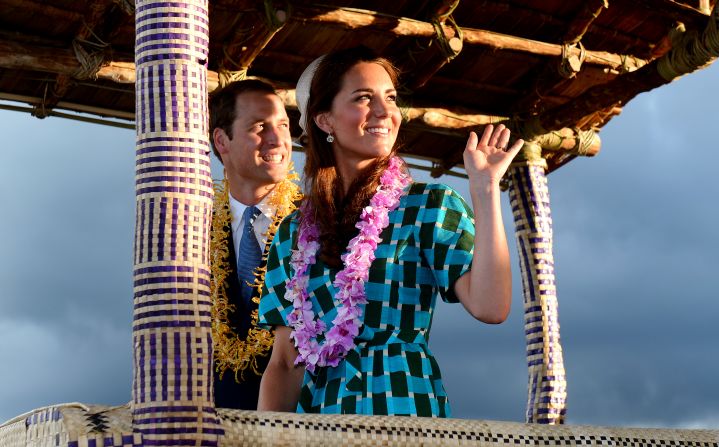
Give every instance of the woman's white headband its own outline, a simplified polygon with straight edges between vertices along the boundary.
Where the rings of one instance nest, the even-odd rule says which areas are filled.
[[[299,124],[306,135],[307,132],[307,109],[311,86],[314,75],[321,61],[324,59],[325,55],[322,55],[309,64],[303,72],[297,82],[295,91],[297,106],[301,114]]]

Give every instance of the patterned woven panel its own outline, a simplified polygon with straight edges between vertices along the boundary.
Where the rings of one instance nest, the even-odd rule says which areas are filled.
[[[368,446],[487,446],[525,445],[540,446],[604,446],[645,447],[654,446],[719,447],[719,430],[636,429],[586,426],[530,424],[507,422],[409,417],[394,417],[339,415],[316,415],[217,409],[226,436],[220,438],[220,446],[330,446],[335,447]],[[90,406],[72,404],[48,407],[14,419],[0,426],[0,447],[42,447],[46,446],[69,447],[124,447],[150,445],[139,432],[133,434],[131,424],[132,417],[129,405],[114,407]]]
[[[60,446],[75,447],[127,447],[141,445],[142,438],[139,433],[133,434],[131,413],[128,405],[115,407],[75,404],[64,404],[42,408],[16,418],[0,427],[0,446],[5,447],[25,446],[30,447]]]
[[[212,354],[209,249],[209,237],[213,192],[210,168],[207,122],[207,82],[206,75],[208,35],[207,1],[191,0],[178,2],[136,1],[136,176],[136,213],[134,251],[134,305],[133,336],[134,346],[133,417],[134,431],[142,434],[144,444],[152,445],[216,445],[220,431],[213,404],[211,358]]]
[[[515,224],[515,232],[521,269],[524,299],[526,350],[529,377],[526,422],[552,424],[563,423],[566,411],[566,381],[560,337],[552,244],[552,221],[547,180],[543,166],[528,163],[511,167],[510,174],[510,198]]]

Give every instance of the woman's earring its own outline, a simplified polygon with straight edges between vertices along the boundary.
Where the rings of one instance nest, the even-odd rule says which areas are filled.
[[[335,139],[333,135],[330,133],[329,133],[326,138],[326,141],[329,143],[333,143]]]

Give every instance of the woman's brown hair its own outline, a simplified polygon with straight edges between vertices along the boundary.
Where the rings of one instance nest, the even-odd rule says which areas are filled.
[[[379,183],[380,178],[388,163],[389,157],[378,159],[363,170],[352,183],[345,195],[332,146],[326,139],[326,134],[314,123],[314,118],[320,114],[331,110],[334,99],[341,89],[345,74],[354,66],[362,62],[376,63],[386,70],[395,86],[399,83],[399,71],[389,60],[380,57],[366,47],[356,47],[327,54],[318,66],[311,83],[306,118],[307,139],[306,158],[304,169],[305,183],[305,199],[310,201],[320,233],[321,248],[319,256],[326,264],[337,268],[342,265],[340,257],[345,250],[350,240],[358,231],[355,227],[363,208],[367,206]],[[396,141],[390,156],[395,154],[397,146]]]

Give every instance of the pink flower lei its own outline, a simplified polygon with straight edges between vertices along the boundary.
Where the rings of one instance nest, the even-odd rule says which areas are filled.
[[[380,185],[356,225],[360,233],[348,243],[349,251],[341,257],[344,267],[336,276],[333,285],[339,290],[334,298],[337,315],[332,321],[333,327],[326,333],[324,342],[319,343],[316,338],[327,330],[325,323],[315,317],[308,291],[308,268],[316,262],[316,254],[319,248],[319,231],[305,202],[302,206],[297,249],[292,251],[290,264],[294,271],[294,276],[287,281],[285,299],[292,302],[293,308],[287,319],[293,330],[290,336],[299,352],[295,364],[304,364],[309,372],[314,372],[316,366],[336,366],[355,345],[354,338],[360,333],[362,310],[359,305],[366,304],[365,283],[368,279],[370,266],[375,258],[375,251],[381,239],[379,235],[389,224],[388,214],[397,207],[404,188],[410,183],[411,179],[402,169],[403,163],[399,157],[392,157],[380,180]]]

